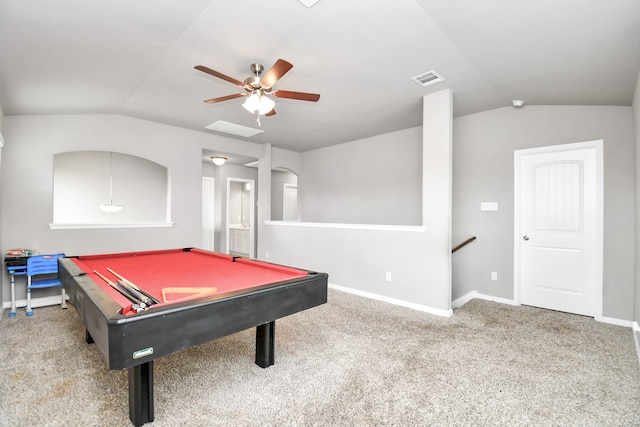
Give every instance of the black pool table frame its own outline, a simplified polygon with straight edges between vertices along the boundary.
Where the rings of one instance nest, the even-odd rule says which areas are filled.
[[[255,363],[263,368],[274,365],[275,320],[323,304],[327,302],[328,276],[324,273],[308,272],[308,276],[265,285],[245,290],[218,294],[202,298],[155,307],[141,313],[126,316],[118,313],[122,307],[73,262],[71,257],[59,258],[59,275],[71,303],[75,308],[86,329],[86,341],[95,344],[110,370],[128,368],[129,394],[129,418],[136,427],[154,420],[153,377],[153,360],[235,333],[251,328],[256,326],[256,340]]]

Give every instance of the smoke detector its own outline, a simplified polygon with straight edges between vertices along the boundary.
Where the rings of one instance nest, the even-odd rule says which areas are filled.
[[[518,108],[520,108],[524,106],[525,102],[524,100],[513,100],[512,103],[513,107]]]

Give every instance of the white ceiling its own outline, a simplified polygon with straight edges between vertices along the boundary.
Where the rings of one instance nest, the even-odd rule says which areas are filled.
[[[309,9],[297,0],[91,0],[0,0],[0,103],[5,115],[112,112],[210,133],[204,126],[219,120],[257,128],[256,118],[241,108],[242,98],[211,105],[201,101],[238,92],[239,87],[193,69],[194,65],[204,65],[242,81],[251,74],[250,63],[259,62],[267,69],[280,57],[295,65],[274,88],[322,94],[318,103],[276,98],[277,115],[261,119],[262,134],[245,139],[299,152],[421,125],[422,96],[448,87],[453,91],[455,117],[509,105],[513,99],[525,99],[527,104],[630,105],[640,69],[640,0],[321,0]],[[433,69],[447,80],[424,89],[410,78]]]

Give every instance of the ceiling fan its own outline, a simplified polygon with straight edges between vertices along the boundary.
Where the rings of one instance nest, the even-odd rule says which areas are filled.
[[[254,75],[245,79],[244,82],[231,77],[202,65],[193,67],[198,70],[227,81],[238,86],[244,90],[244,92],[206,100],[204,102],[210,104],[248,96],[247,100],[243,103],[243,107],[252,113],[256,114],[259,123],[259,115],[272,116],[276,114],[275,107],[275,102],[266,95],[273,95],[275,97],[317,102],[321,96],[317,94],[283,90],[274,90],[273,87],[281,77],[285,75],[294,65],[282,59],[278,59],[274,65],[261,77],[264,68],[262,64],[254,63],[250,67]]]

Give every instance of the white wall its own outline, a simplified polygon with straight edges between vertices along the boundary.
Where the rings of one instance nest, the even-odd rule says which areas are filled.
[[[426,96],[423,103],[424,127],[422,131],[421,184],[422,193],[417,195],[421,205],[416,210],[422,213],[418,226],[358,226],[346,224],[324,224],[303,223],[296,224],[268,223],[264,228],[262,242],[259,246],[259,257],[271,261],[329,273],[330,283],[361,293],[443,315],[450,315],[451,291],[450,287],[451,211],[451,141],[452,105],[451,92],[446,90]],[[342,144],[341,150],[347,158],[353,159],[363,154],[361,140],[352,144]],[[304,160],[300,179],[316,179],[307,167],[308,163]],[[332,170],[341,177],[348,176],[349,171],[338,167]],[[387,272],[391,273],[391,282],[385,281]],[[336,153],[330,146],[325,153],[314,154]],[[323,166],[331,170],[328,163]],[[414,128],[407,133],[417,132]]]
[[[604,139],[604,275],[603,316],[630,321],[633,315],[634,214],[635,210],[633,124],[631,107],[568,106],[526,106],[521,109],[507,107],[454,119],[453,189],[453,227],[455,244],[464,241],[470,234],[479,237],[475,242],[453,255],[453,299],[458,298],[471,291],[506,299],[513,299],[513,271],[514,189],[513,151],[519,149]],[[481,212],[479,208],[482,201],[499,202],[499,212]],[[498,271],[499,281],[490,281],[490,271]]]

